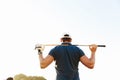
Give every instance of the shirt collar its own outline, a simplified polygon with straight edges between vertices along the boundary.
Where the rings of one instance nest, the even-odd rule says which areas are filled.
[[[73,45],[69,42],[64,42],[60,45]]]

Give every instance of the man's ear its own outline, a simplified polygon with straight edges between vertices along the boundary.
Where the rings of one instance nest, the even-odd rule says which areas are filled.
[[[72,42],[72,39],[70,39],[70,42]]]
[[[62,38],[61,37],[60,41],[63,42]]]

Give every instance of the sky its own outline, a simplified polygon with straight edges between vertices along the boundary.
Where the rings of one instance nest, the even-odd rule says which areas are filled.
[[[54,62],[48,67],[45,69],[40,69],[39,65],[39,61],[37,53],[38,52],[34,49],[36,44],[60,44],[60,39],[64,33],[69,33],[73,39],[72,43],[75,44],[103,44],[107,46],[104,48],[98,48],[96,54],[96,59],[95,68],[93,69],[89,69],[80,63],[79,65],[79,69],[80,75],[81,80],[90,80],[88,79],[95,80],[112,80],[114,79],[119,80],[120,68],[119,70],[120,65],[119,60],[120,62],[120,57],[119,59],[120,53],[120,35],[119,37],[120,31],[120,1],[118,0],[1,0],[0,3],[0,78],[1,80],[5,80],[7,77],[12,76],[12,77],[17,74],[22,73],[29,76],[30,75],[35,76],[33,75],[43,76],[49,80],[55,80],[56,73],[54,67]],[[85,53],[89,58],[90,55],[90,51],[88,47],[85,47],[79,46]],[[54,46],[49,46],[51,47],[45,47],[45,49],[43,53],[44,57],[46,56],[53,47]]]

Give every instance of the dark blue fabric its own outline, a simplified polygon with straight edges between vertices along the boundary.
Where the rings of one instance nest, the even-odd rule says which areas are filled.
[[[79,75],[79,73],[77,72],[73,74],[75,75],[73,76],[67,76],[59,74],[57,74],[56,80],[80,80]]]
[[[67,43],[68,45],[67,46],[63,44],[67,44],[65,43],[63,43],[59,46],[57,46],[50,51],[49,55],[53,56],[55,61],[56,61],[56,65],[55,69],[56,67],[57,76],[57,80],[79,80],[78,69],[78,65],[80,60],[80,56],[81,58],[84,54],[84,53],[81,49],[76,46],[69,44],[71,43]],[[64,79],[61,79],[62,78]]]

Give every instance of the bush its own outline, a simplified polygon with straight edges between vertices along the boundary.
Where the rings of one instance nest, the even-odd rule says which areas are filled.
[[[43,77],[39,76],[27,76],[23,74],[18,74],[14,76],[14,80],[47,80]]]

